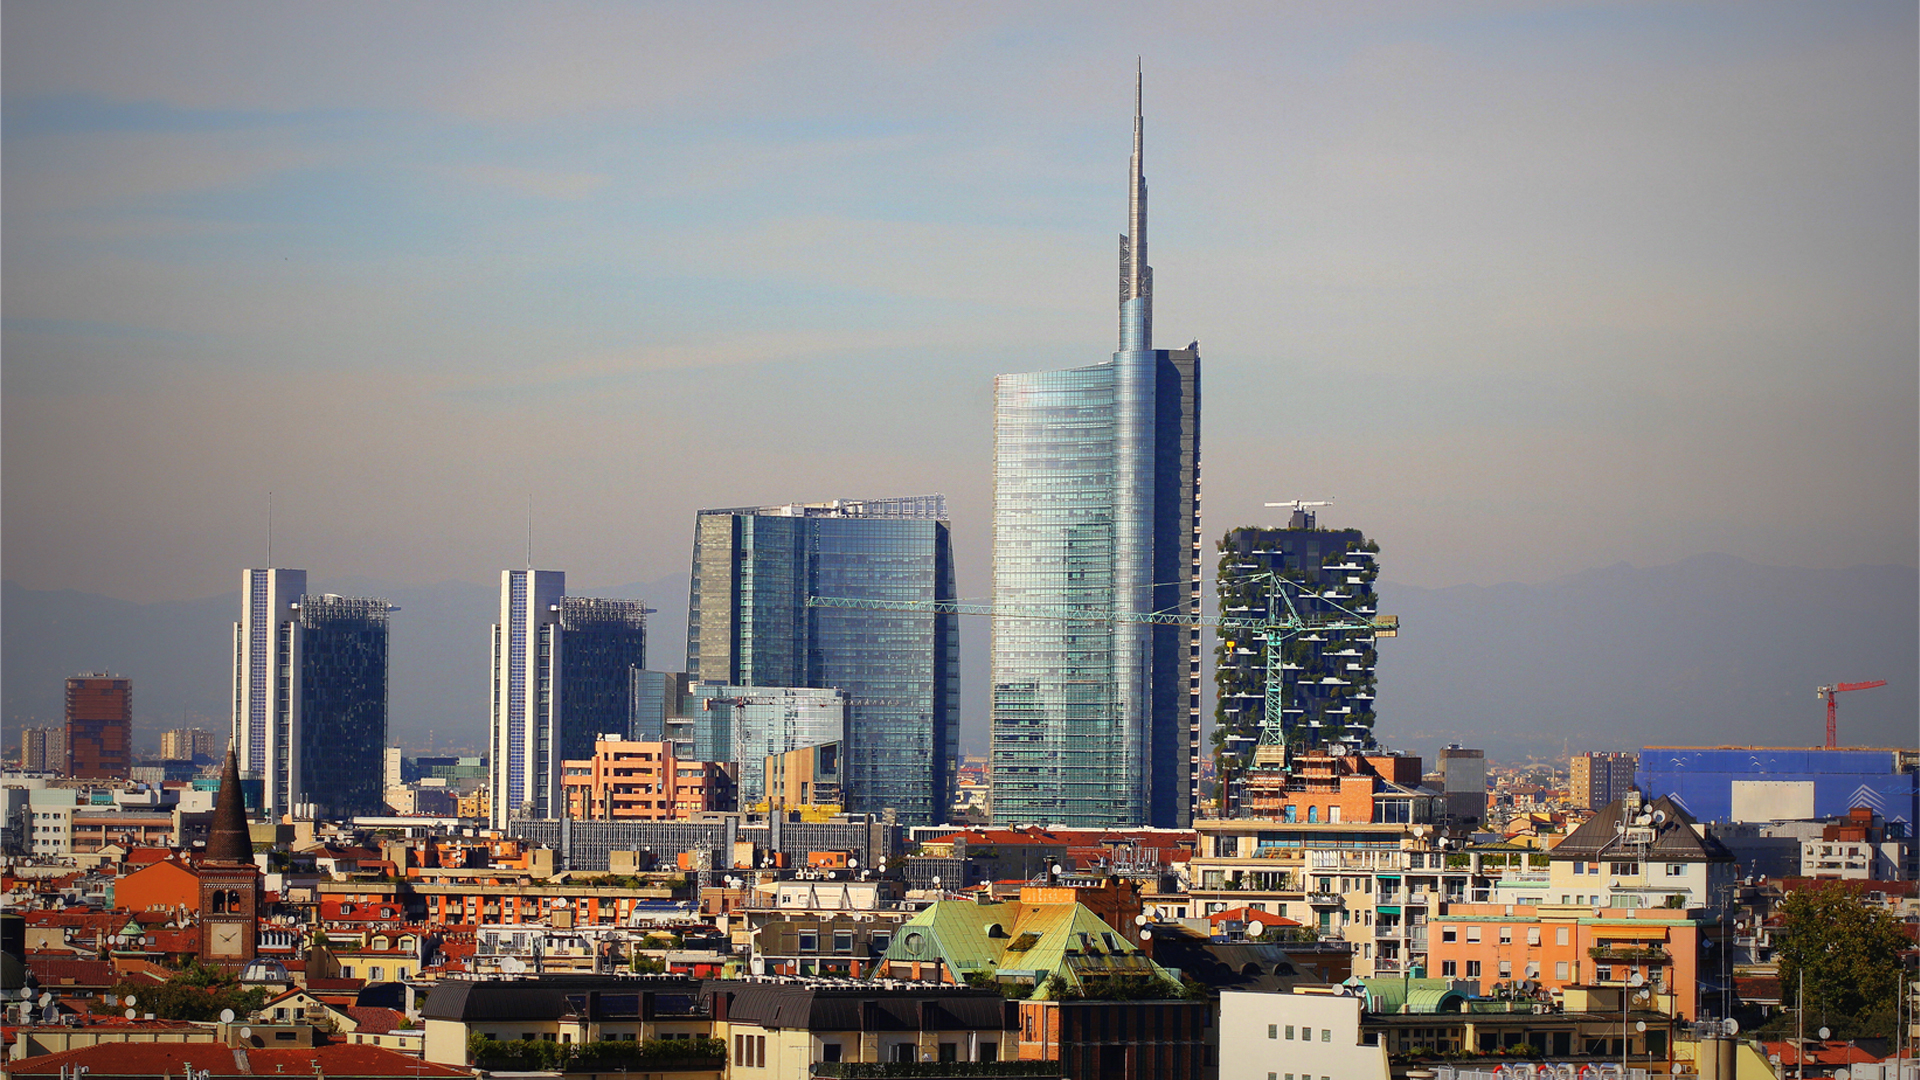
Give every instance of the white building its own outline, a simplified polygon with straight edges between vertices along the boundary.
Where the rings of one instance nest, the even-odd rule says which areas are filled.
[[[1389,1076],[1387,1048],[1375,1036],[1370,1044],[1361,1032],[1363,998],[1323,992],[1267,993],[1228,990],[1220,995],[1219,1080],[1385,1080]]]
[[[301,666],[297,659],[298,603],[307,590],[305,570],[268,568],[243,570],[242,619],[234,624],[233,739],[243,776],[264,780],[261,812],[274,819],[292,811],[296,796],[302,790],[297,732]]]

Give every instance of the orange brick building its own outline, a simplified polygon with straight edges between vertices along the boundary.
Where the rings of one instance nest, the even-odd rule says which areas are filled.
[[[66,682],[65,722],[66,732],[66,775],[86,779],[115,779],[128,777],[131,764],[131,680],[100,674],[86,674],[69,678]]]
[[[1697,976],[1703,938],[1719,932],[1700,909],[1662,908],[1598,908],[1581,905],[1449,904],[1428,922],[1431,976],[1475,980],[1484,994],[1496,984],[1535,979],[1548,991],[1582,987],[1619,987],[1637,973],[1677,1016],[1696,1017],[1699,1002]]]
[[[1294,756],[1288,769],[1256,768],[1245,777],[1244,816],[1289,822],[1362,824],[1437,820],[1434,792],[1419,790],[1422,780],[1422,759],[1412,755],[1381,753],[1332,755],[1320,750]],[[1263,747],[1256,761],[1266,758],[1269,749]]]
[[[686,818],[703,811],[731,809],[733,785],[729,766],[720,763],[677,760],[671,743],[598,739],[593,758],[564,760],[562,782],[569,814],[578,819],[613,820],[662,820]]]
[[[114,902],[117,909],[133,912],[184,909],[197,913],[200,905],[199,877],[194,870],[177,859],[163,859],[123,875],[116,880],[114,887]]]

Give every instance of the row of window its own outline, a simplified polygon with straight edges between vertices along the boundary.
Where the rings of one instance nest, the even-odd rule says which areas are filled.
[[[1308,1026],[1301,1026],[1299,1030],[1299,1041],[1313,1041],[1315,1028]],[[1268,1039],[1281,1039],[1282,1025],[1270,1024],[1268,1028]],[[1295,1025],[1284,1025],[1284,1039],[1289,1040],[1295,1040]],[[1331,1029],[1324,1027],[1320,1029],[1320,1042],[1331,1042]]]

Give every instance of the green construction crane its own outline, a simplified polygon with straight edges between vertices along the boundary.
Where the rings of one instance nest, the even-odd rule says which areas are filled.
[[[1213,627],[1222,631],[1247,631],[1266,640],[1265,709],[1261,725],[1260,746],[1282,746],[1282,723],[1285,694],[1283,642],[1302,634],[1317,631],[1368,631],[1378,638],[1397,637],[1399,617],[1358,614],[1323,596],[1318,599],[1337,610],[1327,615],[1301,616],[1288,590],[1298,590],[1302,586],[1272,573],[1261,573],[1249,579],[1268,583],[1268,617],[1212,616],[1174,612],[1120,612],[1091,606],[1055,605],[1001,605],[940,601],[885,600],[841,597],[808,596],[808,607],[903,611],[1032,620]]]

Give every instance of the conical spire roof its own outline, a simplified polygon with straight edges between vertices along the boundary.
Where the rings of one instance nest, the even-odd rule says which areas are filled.
[[[247,822],[236,753],[230,748],[217,797],[212,825],[205,856],[208,861],[221,863],[253,865],[253,848]]]

